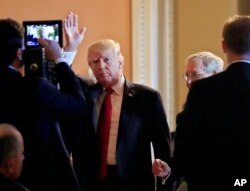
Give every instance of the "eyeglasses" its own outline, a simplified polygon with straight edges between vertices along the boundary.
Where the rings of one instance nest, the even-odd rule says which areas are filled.
[[[199,79],[199,76],[206,73],[205,71],[201,72],[196,72],[183,74],[183,78],[185,81],[190,80],[195,80]]]

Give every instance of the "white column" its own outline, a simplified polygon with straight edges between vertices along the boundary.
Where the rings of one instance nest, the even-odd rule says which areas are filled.
[[[133,44],[132,53],[132,72],[133,82],[144,84],[152,87],[158,90],[161,94],[171,130],[175,130],[175,114],[174,110],[175,100],[175,94],[173,76],[174,72],[173,65],[173,36],[172,0],[131,0],[132,6],[132,46]]]

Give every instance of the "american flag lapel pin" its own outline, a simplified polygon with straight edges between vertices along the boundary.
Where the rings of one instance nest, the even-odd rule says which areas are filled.
[[[134,94],[135,93],[133,89],[128,93],[129,98],[130,96],[131,98]]]

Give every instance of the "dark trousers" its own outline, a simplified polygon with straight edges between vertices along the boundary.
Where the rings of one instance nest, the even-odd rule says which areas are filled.
[[[108,165],[107,168],[107,175],[103,180],[99,182],[97,191],[118,191],[122,190],[120,188],[120,182],[117,171],[117,167],[114,165]]]

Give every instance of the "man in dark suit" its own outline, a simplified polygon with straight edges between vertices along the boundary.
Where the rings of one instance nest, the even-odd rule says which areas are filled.
[[[84,118],[80,118],[78,127],[73,134],[69,148],[72,152],[73,158],[73,163],[81,185],[88,190],[109,191],[136,191],[140,190],[147,191],[155,191],[155,178],[152,173],[151,169],[152,165],[152,155],[167,162],[171,159],[171,142],[169,129],[164,109],[160,95],[156,90],[145,86],[129,82],[123,75],[124,58],[121,52],[119,43],[109,39],[105,39],[94,42],[88,47],[88,62],[98,83],[91,85],[83,80],[82,85],[83,91],[86,98],[87,110]],[[105,95],[105,91],[110,88],[112,89],[111,98],[112,111],[111,118],[110,131],[107,136],[108,147],[105,160],[107,160],[104,170],[107,170],[107,175],[100,177],[100,159],[101,161],[100,147],[103,143],[98,140],[99,125],[98,120]],[[157,182],[157,191],[164,187],[160,178]],[[151,144],[152,144],[154,152],[151,152]],[[75,118],[73,122],[78,122]]]
[[[22,185],[15,181],[20,175],[24,158],[24,147],[22,135],[20,133],[15,127],[9,124],[3,124],[0,124],[0,190],[3,191],[27,191],[29,190]]]
[[[188,95],[186,104],[179,123],[181,130],[177,135],[181,141],[176,142],[174,154],[174,163],[178,170],[177,172],[185,177],[189,185],[188,190],[193,191],[204,190],[202,191],[241,190],[249,190],[250,170],[250,123],[249,119],[250,105],[250,16],[236,16],[228,18],[223,28],[223,34],[222,46],[227,58],[229,66],[225,71],[213,76],[197,81],[193,83]]]
[[[75,75],[62,57],[61,50],[59,44],[54,41],[40,39],[39,41],[46,50],[47,58],[56,62],[55,69],[60,86],[60,90],[48,80],[40,77],[22,77],[18,70],[22,66],[23,30],[19,23],[11,19],[2,19],[0,22],[0,87],[1,91],[0,98],[0,122],[13,124],[23,135],[25,147],[25,158],[22,172],[19,181],[33,191],[52,191],[56,190],[71,191],[79,191],[79,186],[62,139],[60,130],[58,124],[58,120],[65,116],[72,115],[80,117],[83,113],[85,105],[84,99],[79,82]]]
[[[192,87],[192,83],[196,81],[216,74],[223,71],[223,69],[224,63],[222,59],[216,55],[210,52],[202,51],[203,52],[198,52],[190,55],[186,58],[185,63],[185,72],[183,77],[188,88]],[[153,171],[156,176],[163,176],[167,174],[169,166],[167,164],[162,161],[158,159],[156,159],[153,164],[152,169],[153,167]],[[180,142],[183,140],[180,140],[179,134],[183,134],[179,131],[182,131],[180,123],[181,121],[182,112],[179,112],[176,118],[177,127],[176,132],[172,132],[172,137],[175,143],[176,142]],[[179,187],[178,191],[179,190],[183,190],[181,191],[187,190],[187,184],[183,178],[184,177],[179,176],[175,173],[177,169],[174,169],[171,177],[176,176],[176,187]],[[181,161],[185,160],[182,157]],[[178,135],[176,138],[175,134],[177,134]],[[171,180],[166,180],[169,181]]]

